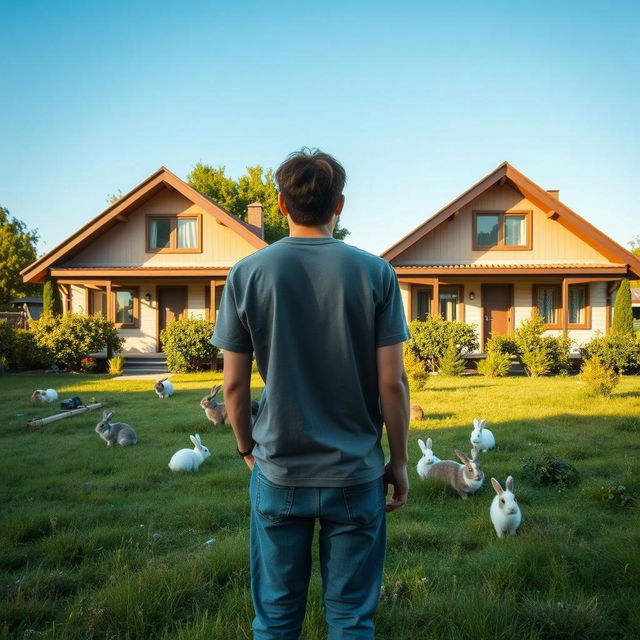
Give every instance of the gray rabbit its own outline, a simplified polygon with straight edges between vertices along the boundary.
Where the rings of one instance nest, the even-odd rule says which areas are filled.
[[[119,422],[113,423],[109,421],[114,415],[114,413],[106,410],[103,413],[103,419],[96,425],[95,430],[106,443],[108,447],[117,444],[124,446],[131,446],[137,444],[137,436],[135,431],[130,425]]]

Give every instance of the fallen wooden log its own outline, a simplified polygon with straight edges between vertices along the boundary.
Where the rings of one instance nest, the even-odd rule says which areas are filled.
[[[34,418],[28,421],[27,428],[31,430],[34,430],[56,421],[74,416],[94,409],[100,408],[104,405],[101,403],[95,403],[87,405],[75,409],[66,411],[44,418]]]

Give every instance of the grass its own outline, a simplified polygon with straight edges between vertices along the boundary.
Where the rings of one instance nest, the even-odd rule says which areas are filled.
[[[248,471],[236,454],[230,427],[213,427],[199,407],[199,400],[221,376],[213,373],[173,377],[177,393],[170,399],[158,400],[149,381],[130,381],[102,376],[0,376],[0,444],[3,452],[0,491],[0,638],[94,639],[250,639],[251,604],[248,588]],[[425,410],[425,420],[412,424],[410,443],[412,489],[408,506],[388,517],[388,553],[375,637],[382,639],[588,639],[640,637],[640,504],[640,469],[640,378],[625,377],[610,399],[586,398],[576,378],[535,379],[467,377],[429,380],[429,388],[413,397]],[[486,417],[498,446],[482,458],[487,479],[479,494],[464,502],[446,488],[418,478],[414,467],[420,455],[416,439],[432,437],[436,456],[452,458],[454,447],[468,449],[473,417]],[[139,446],[109,449],[93,430],[99,416],[95,412],[56,422],[32,433],[24,428],[29,417],[53,414],[54,408],[30,405],[31,390],[54,385],[62,398],[74,395],[103,402],[138,431]],[[525,519],[516,537],[498,541],[487,514],[493,495],[488,479],[493,475],[502,481],[511,473]],[[538,457],[547,450],[576,466],[580,481],[570,488],[540,487],[523,473],[520,457]],[[173,451],[190,445],[188,435],[198,432],[213,454],[196,474],[173,474],[166,466]],[[303,639],[326,638],[318,571],[313,573]],[[259,396],[261,383],[255,378],[254,395]]]

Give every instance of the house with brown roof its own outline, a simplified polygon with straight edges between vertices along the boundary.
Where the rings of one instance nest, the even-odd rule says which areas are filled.
[[[154,353],[161,350],[160,331],[175,317],[194,317],[215,319],[221,292],[231,267],[239,260],[265,246],[262,207],[258,202],[248,206],[248,224],[242,221],[162,167],[53,249],[22,271],[24,282],[43,282],[48,278],[54,278],[61,292],[65,310],[88,314],[99,314],[112,320],[125,340],[124,351],[128,353]]]
[[[422,319],[429,314],[439,314],[446,319],[476,324],[481,351],[492,334],[510,334],[538,308],[549,334],[569,336],[576,346],[589,341],[597,332],[608,333],[611,321],[612,299],[622,278],[640,278],[640,260],[561,202],[558,190],[545,190],[505,162],[384,252],[381,256],[392,264],[399,278],[407,320]]]

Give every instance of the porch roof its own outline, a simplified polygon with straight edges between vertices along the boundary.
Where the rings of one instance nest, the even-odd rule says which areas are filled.
[[[482,275],[534,275],[547,274],[564,275],[568,274],[591,275],[610,275],[618,278],[627,274],[628,269],[627,265],[619,265],[603,263],[547,263],[543,264],[527,263],[454,263],[450,264],[414,265],[394,265],[394,270],[398,276],[407,275],[416,276],[424,274],[436,275],[440,274],[455,275],[473,274]]]

